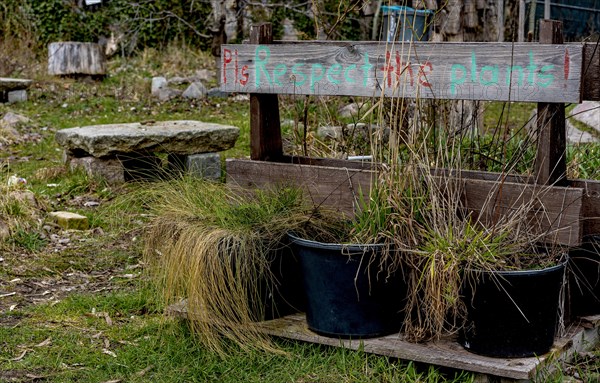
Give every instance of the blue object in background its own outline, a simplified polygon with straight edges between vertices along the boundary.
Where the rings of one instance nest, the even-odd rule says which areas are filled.
[[[413,40],[420,41],[424,41],[428,40],[427,18],[434,13],[430,10],[419,10],[409,7],[408,6],[382,6],[381,8],[383,15],[383,35],[381,40],[390,42],[397,41],[409,41]]]

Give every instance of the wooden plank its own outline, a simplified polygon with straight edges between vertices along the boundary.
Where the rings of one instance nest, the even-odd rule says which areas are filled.
[[[600,42],[594,43],[584,43],[583,69],[583,100],[600,101]]]
[[[266,162],[232,159],[227,159],[226,163],[227,175],[227,182],[236,184],[243,187],[258,188],[276,184],[293,185],[304,188],[315,206],[322,206],[331,208],[349,216],[353,216],[355,204],[361,192],[367,195],[370,189],[371,179],[374,175],[374,171],[348,168]]]
[[[255,160],[278,160],[283,155],[278,98],[277,94],[258,94],[252,93],[250,96],[250,146],[251,158]],[[266,23],[251,27],[251,42],[255,44],[267,44],[272,43],[272,29],[271,24]],[[224,57],[222,61],[227,61]]]
[[[573,246],[580,245],[584,225],[581,219],[585,188],[575,187],[542,186],[520,183],[518,176],[511,176],[507,179],[518,182],[509,182],[499,173],[460,171],[460,175],[463,186],[465,207],[476,216],[482,215],[484,221],[492,220],[515,209],[520,204],[536,199],[536,210],[530,213],[530,229],[537,233],[544,234],[547,241]],[[371,183],[375,173],[371,170],[358,168],[277,163],[235,159],[228,159],[226,163],[227,169],[227,181],[245,187],[265,187],[276,184],[291,184],[305,188],[316,206],[321,205],[335,209],[349,216],[353,215],[356,201],[360,189],[366,196],[369,192]],[[449,174],[443,169],[431,170],[436,174]],[[600,211],[600,196],[597,198],[595,207]],[[600,182],[592,186],[597,188],[600,195]],[[338,165],[342,165],[348,161],[341,161]]]
[[[558,243],[570,246],[578,246],[581,242],[582,230],[581,217],[583,194],[583,188],[547,186],[496,181],[488,181],[472,179],[462,179],[465,195],[465,206],[473,214],[484,222],[492,222],[503,214],[509,214],[522,204],[534,202],[528,217],[527,225],[532,232],[544,236],[545,242]]]
[[[571,181],[572,186],[584,189],[582,207],[582,223],[583,227],[582,232],[583,236],[596,234],[600,234],[600,181],[584,180],[575,180]]]
[[[597,322],[584,321],[586,326],[575,324],[571,325],[562,337],[557,338],[550,352],[545,355],[537,357],[508,359],[486,357],[468,352],[450,336],[435,342],[412,343],[405,340],[402,334],[394,334],[383,337],[368,339],[343,339],[320,336],[308,329],[304,314],[300,313],[260,323],[261,330],[270,335],[300,341],[356,350],[364,350],[365,352],[440,366],[447,367],[499,377],[521,380],[537,379],[549,376],[560,363],[567,362],[578,352],[589,351],[599,343],[598,326]],[[185,301],[167,307],[167,315],[190,320]]]
[[[534,166],[534,172],[536,176],[536,182],[547,185],[566,185],[566,137],[565,114],[565,107],[564,103],[538,103],[537,114],[537,129],[538,135],[536,156]],[[540,20],[540,42],[550,44],[563,44],[562,22],[553,20]],[[565,71],[568,71],[567,66],[565,66]]]
[[[338,95],[412,97],[446,99],[499,100],[538,102],[581,102],[581,73],[583,53],[583,45],[559,45],[516,43],[398,43],[394,45],[356,42],[306,43],[261,45],[222,45],[221,90],[231,92],[290,94]]]

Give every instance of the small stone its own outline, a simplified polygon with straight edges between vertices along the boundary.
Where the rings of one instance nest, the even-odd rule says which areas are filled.
[[[177,97],[181,95],[182,92],[179,90],[166,87],[165,87],[158,90],[157,96],[160,101],[167,101]]]
[[[338,126],[320,126],[317,130],[317,136],[324,139],[334,139],[336,140],[341,138],[343,134],[342,127]]]
[[[195,82],[191,84],[190,84],[188,88],[184,91],[182,95],[184,98],[193,99],[200,99],[206,97],[207,93],[207,91],[204,85],[200,82]]]
[[[48,213],[49,215],[61,228],[68,230],[85,230],[89,229],[89,225],[88,218],[84,216],[74,213],[62,211]]]
[[[11,112],[7,112],[2,118],[1,120],[0,120],[2,124],[12,126],[23,124],[31,122],[31,120],[25,116],[15,113]]]
[[[7,95],[7,101],[9,104],[12,103],[23,102],[27,101],[27,91],[25,90],[17,90],[13,91],[9,91]]]
[[[167,86],[167,81],[165,77],[154,77],[152,78],[151,89],[151,94],[154,96],[158,97],[159,95],[159,91]]]
[[[343,107],[338,110],[340,117],[345,118],[357,117],[359,112],[359,107],[357,103],[352,103]]]
[[[240,101],[245,102],[250,100],[250,96],[247,94],[239,94],[235,96],[234,96],[232,100],[240,102]]]

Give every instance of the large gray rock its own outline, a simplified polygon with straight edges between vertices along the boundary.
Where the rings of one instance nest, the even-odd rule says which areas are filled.
[[[572,118],[586,124],[587,125],[595,130],[600,134],[600,102],[594,101],[584,101],[584,102],[576,106],[571,113]]]
[[[174,154],[194,154],[227,150],[234,145],[239,135],[239,129],[233,126],[187,120],[165,121],[147,124],[137,123],[115,124],[80,127],[61,130],[56,133],[56,141],[68,152],[81,158],[86,153],[95,157],[102,157],[125,153],[136,153],[153,151]]]

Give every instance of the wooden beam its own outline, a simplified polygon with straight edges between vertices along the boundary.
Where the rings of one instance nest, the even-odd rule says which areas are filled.
[[[544,103],[538,103],[537,116],[537,130],[538,136],[536,157],[534,167],[534,172],[536,176],[536,181],[541,184],[552,185],[566,185],[566,138],[565,115],[565,107],[564,103]],[[551,20],[540,20],[540,43],[545,44],[563,44],[562,22]],[[565,59],[564,71],[567,78],[570,70],[570,60]]]
[[[276,161],[283,155],[278,99],[277,94],[260,94],[250,93],[250,150],[251,159],[265,161]],[[261,25],[252,26],[250,34],[250,41],[254,44],[271,44],[273,40],[271,23],[259,24]],[[231,60],[231,56],[221,56],[224,64]],[[226,78],[222,77],[222,86],[228,86],[224,82]]]
[[[274,185],[292,185],[303,188],[315,206],[323,206],[337,211],[350,217],[354,215],[355,204],[362,192],[366,197],[370,191],[371,180],[375,173],[370,170],[355,169],[347,167],[334,167],[266,162],[232,159],[226,159],[227,183],[231,183],[248,188],[262,188]]]
[[[583,76],[582,85],[583,95],[582,93],[583,100],[596,101],[600,101],[600,41],[593,43],[584,43],[583,68],[582,67]]]
[[[574,180],[570,182],[572,186],[583,189],[582,215],[582,236],[595,235],[600,234],[600,181],[584,180]]]

